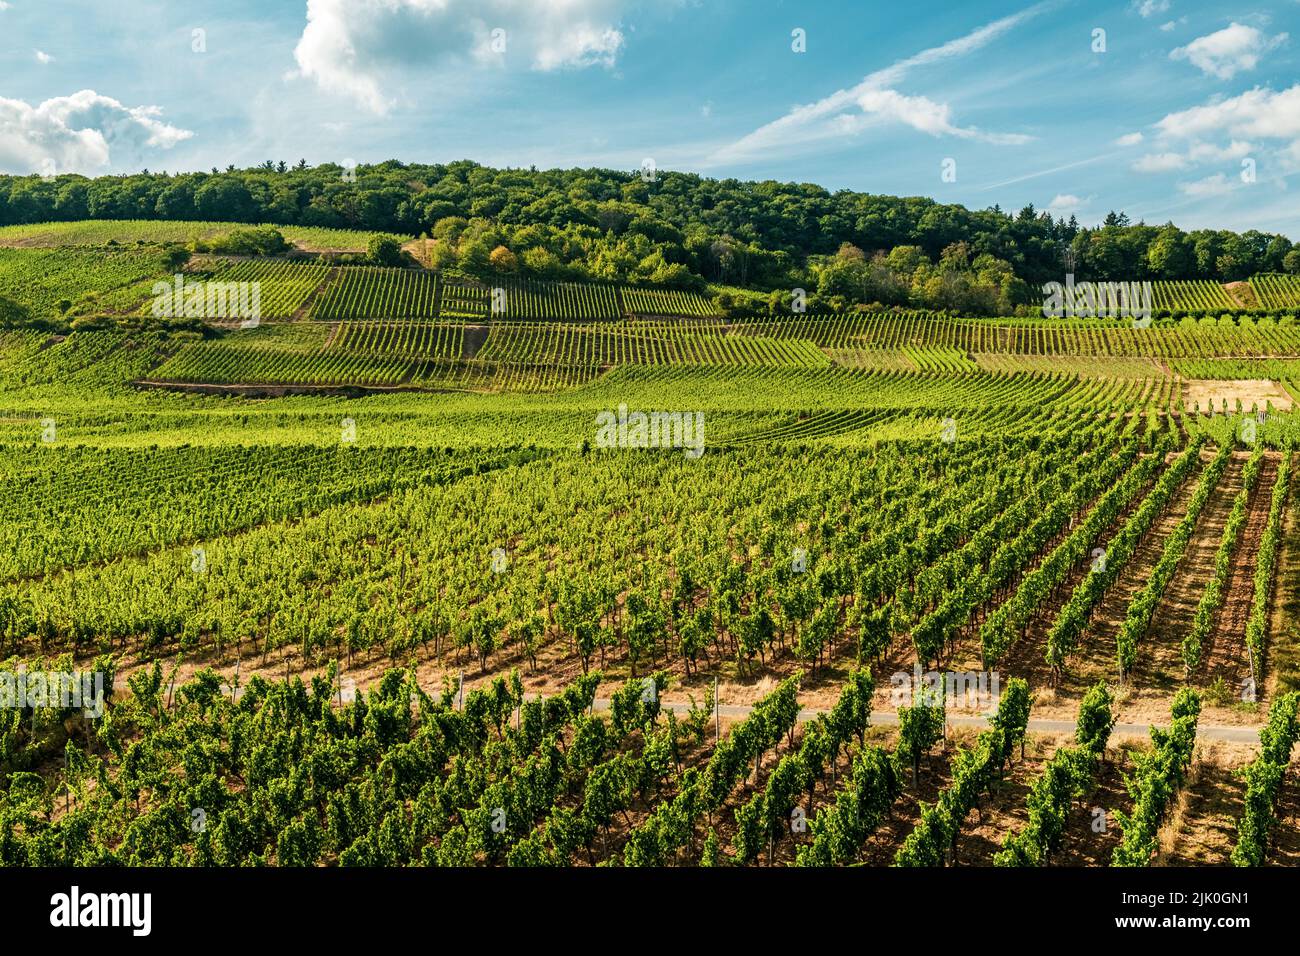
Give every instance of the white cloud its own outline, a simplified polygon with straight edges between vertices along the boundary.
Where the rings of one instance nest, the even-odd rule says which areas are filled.
[[[192,136],[192,132],[169,125],[159,119],[160,109],[154,106],[129,107],[89,89],[68,96],[52,98],[34,107],[20,100],[0,98],[0,170],[24,174],[49,169],[59,172],[101,173],[114,161],[132,161],[147,149],[167,149]]]
[[[1256,28],[1233,22],[1226,28],[1196,39],[1186,46],[1171,50],[1170,57],[1175,60],[1187,60],[1205,73],[1226,80],[1241,72],[1252,70],[1257,66],[1260,56],[1286,42],[1289,34],[1282,33],[1270,38]]]
[[[1142,143],[1144,139],[1144,135],[1140,131],[1124,135],[1115,140],[1115,145],[1123,147],[1133,146]]]
[[[1171,0],[1135,0],[1134,7],[1143,19],[1152,17],[1158,14],[1167,12],[1171,7]]]
[[[1047,206],[1048,211],[1057,215],[1061,215],[1079,210],[1085,200],[1073,194],[1057,194]]]
[[[1219,162],[1244,158],[1254,150],[1249,142],[1233,140],[1226,146],[1220,146],[1210,143],[1193,141],[1185,153],[1167,152],[1144,155],[1131,165],[1135,171],[1147,173],[1158,173],[1182,170],[1198,164],[1209,162]]]
[[[910,96],[894,89],[913,69],[973,53],[1055,4],[1045,1],[1020,12],[989,23],[961,37],[903,59],[870,74],[853,87],[841,89],[813,103],[796,107],[792,111],[716,151],[711,158],[715,162],[737,161],[802,144],[849,135],[881,122],[898,121],[932,135],[952,135],[1005,145],[1028,143],[1033,137],[1017,134],[991,133],[972,127],[959,127],[952,122],[950,106],[923,96]]]
[[[54,59],[54,57],[47,53],[38,49],[34,51],[36,61],[43,65],[51,63]]]
[[[1231,191],[1234,187],[1225,174],[1219,173],[1199,181],[1180,183],[1178,189],[1185,195],[1198,198],[1223,195]]]
[[[1171,137],[1189,139],[1216,134],[1244,137],[1289,139],[1300,138],[1300,83],[1280,92],[1258,87],[1232,98],[1215,99],[1204,105],[1167,115],[1154,126],[1163,134]]]
[[[459,61],[501,65],[525,61],[532,70],[544,71],[595,66],[612,67],[626,40],[617,23],[622,13],[634,0],[347,0],[307,0],[307,23],[294,51],[299,74],[315,81],[324,91],[347,96],[376,113],[385,113],[394,103],[387,89],[393,70]]]
[[[1188,164],[1188,159],[1181,154],[1170,152],[1155,154],[1149,154],[1141,157],[1131,165],[1135,171],[1147,173],[1156,173],[1174,171],[1186,168]]]

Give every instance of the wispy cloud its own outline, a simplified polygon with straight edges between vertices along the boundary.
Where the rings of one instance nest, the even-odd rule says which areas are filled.
[[[1011,185],[1103,161],[1119,154],[1113,152],[1099,155],[1046,169],[1018,176],[998,182],[979,187],[986,191]]]
[[[1057,0],[1048,0],[1011,15],[989,23],[965,35],[907,57],[870,74],[855,86],[837,91],[813,103],[794,108],[790,112],[715,152],[711,158],[716,162],[739,161],[819,140],[842,137],[881,123],[902,123],[934,136],[946,135],[1006,145],[1024,144],[1033,138],[1022,134],[990,132],[954,123],[950,106],[925,97],[908,95],[895,88],[915,69],[973,53],[1045,11],[1059,5]]]

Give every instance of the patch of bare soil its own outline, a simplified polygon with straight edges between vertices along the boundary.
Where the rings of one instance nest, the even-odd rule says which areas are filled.
[[[1248,411],[1253,404],[1262,411],[1270,401],[1274,410],[1290,411],[1294,404],[1292,397],[1279,383],[1268,379],[1213,380],[1208,379],[1189,379],[1184,394],[1184,408],[1189,411],[1198,406],[1203,411],[1209,408],[1220,409],[1225,398],[1230,410],[1235,410],[1237,401]]]
[[[1258,308],[1258,303],[1253,289],[1247,281],[1235,281],[1222,284],[1225,292],[1241,306],[1246,309],[1253,309]]]
[[[1245,783],[1235,772],[1255,756],[1245,748],[1232,748],[1218,741],[1199,742],[1186,782],[1159,834],[1159,850],[1153,864],[1165,866],[1186,866],[1229,865],[1231,853],[1237,838],[1236,828],[1243,811]]]

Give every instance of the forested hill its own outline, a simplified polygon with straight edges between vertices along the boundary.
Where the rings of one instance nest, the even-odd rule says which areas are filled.
[[[1231,282],[1261,272],[1300,271],[1300,253],[1286,236],[1131,224],[1123,214],[1112,213],[1101,228],[1087,229],[1027,207],[1014,214],[994,208],[978,211],[916,197],[903,198],[825,189],[812,184],[707,179],[693,174],[658,171],[650,182],[640,171],[491,169],[466,161],[434,166],[389,162],[352,168],[266,162],[258,168],[178,174],[149,173],[89,179],[78,175],[0,177],[0,224],[87,219],[213,220],[356,228],[451,240],[434,244],[443,264],[473,265],[502,245],[514,255],[522,272],[541,278],[646,282],[686,287],[706,281],[761,290],[805,287],[827,296],[853,285],[856,298],[890,302],[902,293],[892,285],[901,272],[913,279],[926,262],[968,272],[973,282],[1001,299],[996,312],[1071,268],[1079,279],[1206,279]]]

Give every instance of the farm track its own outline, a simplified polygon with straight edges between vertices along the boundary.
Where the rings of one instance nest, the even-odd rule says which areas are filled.
[[[1185,671],[1181,650],[1181,642],[1190,629],[1197,606],[1213,571],[1215,556],[1235,497],[1243,485],[1244,457],[1233,456],[1218,483],[1206,502],[1186,550],[1154,613],[1150,628],[1138,647],[1132,678],[1138,685],[1171,688],[1177,685]]]
[[[1224,591],[1224,602],[1214,629],[1203,651],[1200,678],[1206,685],[1221,677],[1231,689],[1240,687],[1240,682],[1250,675],[1249,650],[1245,641],[1245,632],[1254,598],[1254,578],[1260,544],[1268,522],[1272,490],[1277,478],[1278,460],[1271,455],[1262,460],[1259,476],[1248,502],[1248,516],[1232,556],[1232,568]]]

